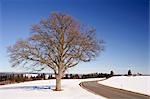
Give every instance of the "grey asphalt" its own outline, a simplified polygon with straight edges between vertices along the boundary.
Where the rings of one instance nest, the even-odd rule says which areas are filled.
[[[110,87],[97,83],[97,81],[89,81],[85,82],[81,82],[80,85],[80,86],[87,90],[96,94],[100,95],[109,99],[150,99],[150,96],[145,95],[132,92],[120,89]]]

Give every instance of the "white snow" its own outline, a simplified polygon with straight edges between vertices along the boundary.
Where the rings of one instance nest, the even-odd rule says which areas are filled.
[[[62,80],[62,87],[63,91],[53,91],[53,90],[55,87],[55,80],[43,80],[27,82],[15,84],[12,84],[0,86],[0,97],[2,97],[4,99],[107,99],[101,96],[97,95],[96,95],[92,93],[87,91],[79,86],[79,83],[83,81],[100,80],[102,80],[99,78],[97,79],[70,79]]]
[[[126,90],[135,92],[144,94],[149,95],[150,95],[150,76],[120,76],[118,77],[113,77],[103,81],[99,81],[98,83],[109,86],[117,88]]]

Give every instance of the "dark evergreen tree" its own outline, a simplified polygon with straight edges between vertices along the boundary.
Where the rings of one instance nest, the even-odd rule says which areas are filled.
[[[111,69],[110,74],[112,77],[114,74],[114,73]]]
[[[131,70],[128,70],[128,76],[131,76],[132,74]]]

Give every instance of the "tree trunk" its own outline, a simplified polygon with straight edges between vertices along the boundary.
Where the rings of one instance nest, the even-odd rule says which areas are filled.
[[[61,91],[61,75],[59,74],[60,75],[56,75],[56,89],[54,90],[58,91]]]

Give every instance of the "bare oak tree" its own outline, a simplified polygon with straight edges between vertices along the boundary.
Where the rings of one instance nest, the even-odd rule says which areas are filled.
[[[76,66],[80,61],[87,62],[95,58],[99,53],[99,52],[103,51],[103,41],[101,40],[96,40],[95,33],[95,29],[91,28],[88,28],[82,25],[71,17],[71,16],[65,14],[59,13],[53,13],[46,19],[42,19],[39,24],[33,25],[31,29],[32,33],[32,35],[28,38],[23,40],[19,40],[13,45],[8,47],[8,51],[10,58],[10,62],[12,63],[12,67],[21,66],[25,67],[26,65],[30,68],[32,68],[42,70],[47,67],[51,68],[54,71],[56,79],[56,91],[60,91],[61,89],[61,79],[67,69]]]

